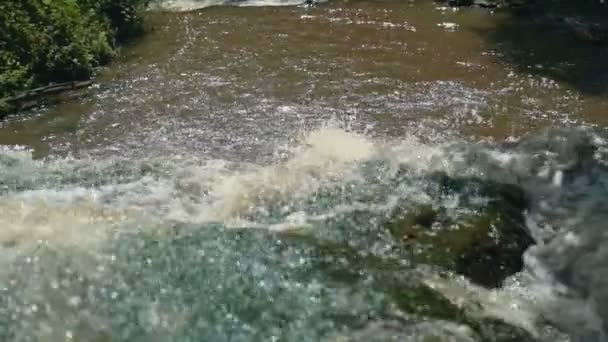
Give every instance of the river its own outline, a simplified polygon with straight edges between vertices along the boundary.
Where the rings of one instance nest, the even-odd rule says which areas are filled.
[[[311,6],[283,1],[175,1],[147,14],[148,35],[124,48],[115,62],[101,71],[92,87],[72,94],[67,100],[3,119],[0,131],[0,341],[517,341],[487,332],[484,327],[497,320],[522,330],[531,341],[606,341],[608,288],[606,219],[608,215],[608,126],[605,64],[572,67],[604,60],[606,48],[582,43],[566,33],[521,46],[520,54],[541,55],[522,64],[512,46],[523,32],[533,35],[543,25],[504,11],[470,8],[452,8],[430,1],[332,1]],[[537,243],[526,252],[524,270],[507,279],[500,289],[487,289],[455,275],[448,278],[409,259],[401,243],[381,223],[396,206],[446,208],[456,219],[476,205],[465,193],[436,195],[437,173],[464,179],[521,186],[531,203],[525,212],[526,229]],[[407,312],[394,293],[414,283],[432,288],[467,313],[461,321],[443,312],[432,314]],[[563,60],[550,56],[563,49],[571,49]]]

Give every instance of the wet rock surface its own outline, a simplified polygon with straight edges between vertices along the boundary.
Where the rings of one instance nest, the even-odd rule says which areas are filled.
[[[468,202],[472,207],[469,212],[455,213],[444,207],[436,207],[429,205],[422,205],[404,210],[399,208],[392,214],[388,226],[393,235],[400,240],[411,251],[413,258],[419,261],[441,266],[469,277],[472,281],[487,287],[499,287],[504,279],[520,270],[523,265],[522,255],[534,241],[526,230],[523,212],[527,206],[527,200],[522,190],[516,186],[496,183],[484,183],[474,180],[460,180],[439,174],[438,179],[441,197],[457,190],[461,195],[460,201]],[[487,202],[480,204],[476,204],[482,197],[487,197]]]
[[[484,8],[517,8],[523,6],[529,6],[533,3],[531,1],[513,0],[448,0],[447,3],[450,6],[460,7],[469,6],[474,6]]]

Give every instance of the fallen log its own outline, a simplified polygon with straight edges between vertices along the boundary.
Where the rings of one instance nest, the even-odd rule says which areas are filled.
[[[9,112],[23,110],[32,108],[40,104],[43,99],[49,96],[56,95],[64,92],[78,89],[90,86],[93,81],[88,80],[86,81],[73,81],[47,85],[47,86],[40,87],[23,91],[13,96],[0,99],[0,117],[9,114]]]

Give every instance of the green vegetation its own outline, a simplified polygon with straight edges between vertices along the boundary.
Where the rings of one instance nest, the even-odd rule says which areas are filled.
[[[92,75],[95,67],[109,61],[115,53],[117,44],[142,32],[141,10],[145,7],[147,0],[5,0],[0,3],[0,99],[9,96],[23,90],[52,83],[87,79]]]

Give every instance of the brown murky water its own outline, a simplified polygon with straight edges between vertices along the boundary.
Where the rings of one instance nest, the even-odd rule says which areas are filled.
[[[38,156],[66,152],[90,154],[104,153],[137,154],[190,153],[255,160],[271,154],[277,144],[296,132],[308,129],[331,119],[350,127],[383,136],[410,134],[423,136],[450,135],[503,138],[547,127],[587,124],[605,126],[608,98],[602,93],[587,93],[575,84],[546,77],[537,71],[561,66],[538,63],[529,66],[512,64],[504,55],[510,36],[498,41],[506,22],[514,22],[508,13],[493,13],[477,9],[447,9],[430,2],[381,2],[340,1],[313,7],[217,7],[184,13],[150,13],[148,21],[151,29],[146,37],[134,45],[124,48],[121,58],[101,73],[94,86],[74,100],[10,118],[0,125],[0,143],[26,145],[34,148]],[[582,49],[581,53],[603,55],[605,50],[556,31],[552,39]],[[528,23],[522,34],[535,28]],[[569,64],[565,61],[561,67],[566,73]]]

